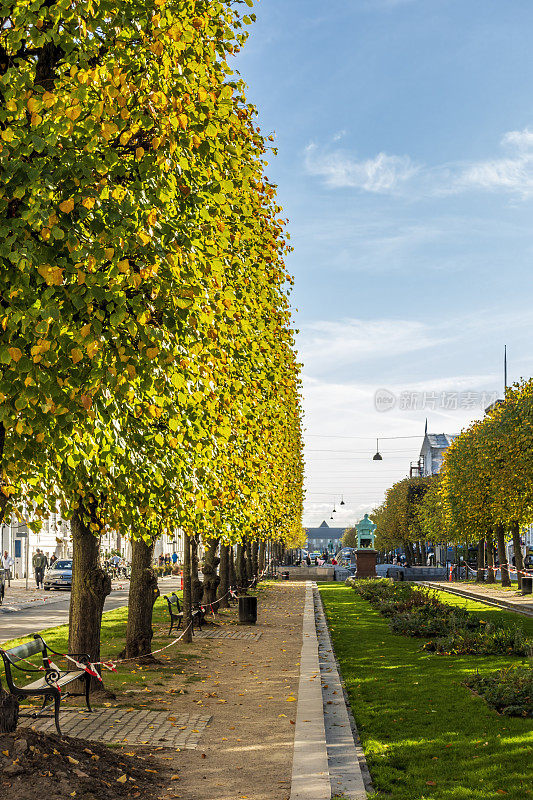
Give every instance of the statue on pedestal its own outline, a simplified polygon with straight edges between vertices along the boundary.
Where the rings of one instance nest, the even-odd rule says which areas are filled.
[[[357,562],[356,578],[361,578],[376,577],[376,570],[377,554],[374,548],[374,541],[375,531],[377,526],[369,519],[368,514],[365,514],[363,519],[355,525],[357,532],[356,554]]]

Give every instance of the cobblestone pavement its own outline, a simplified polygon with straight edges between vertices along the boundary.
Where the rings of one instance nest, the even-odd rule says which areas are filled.
[[[262,632],[253,632],[237,629],[215,629],[213,630],[203,630],[195,633],[195,638],[210,639],[239,639],[251,641],[256,641],[260,639],[262,635]]]
[[[211,718],[209,715],[184,714],[170,714],[165,711],[110,708],[96,710],[92,713],[76,710],[61,710],[60,721],[62,734],[88,740],[109,743],[154,745],[185,749],[196,749],[202,734]],[[44,717],[39,719],[22,718],[20,724],[33,727],[39,731],[55,732],[54,718]]]

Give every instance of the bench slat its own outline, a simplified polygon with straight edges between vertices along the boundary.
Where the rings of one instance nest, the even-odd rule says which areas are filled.
[[[85,672],[81,670],[79,671],[75,671],[64,674],[55,682],[55,685],[63,686],[85,675]],[[19,688],[23,691],[29,691],[45,688],[49,685],[44,677],[41,679],[17,688]]]

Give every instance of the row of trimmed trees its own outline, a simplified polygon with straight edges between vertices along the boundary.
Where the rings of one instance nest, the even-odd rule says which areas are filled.
[[[113,7],[103,0],[80,0],[77,4],[45,3],[40,7],[5,2],[0,36],[0,517],[14,513],[35,525],[56,509],[71,522],[74,566],[70,609],[70,649],[99,659],[101,617],[110,579],[99,565],[99,537],[107,527],[132,539],[132,571],[126,654],[136,657],[150,650],[151,610],[158,590],[151,567],[154,541],[181,527],[192,544],[199,537],[221,543],[220,557],[209,544],[205,591],[209,592],[213,558],[223,559],[226,546],[294,536],[299,530],[302,509],[302,438],[298,362],[294,350],[288,292],[292,281],[283,261],[289,248],[275,188],[264,174],[269,145],[256,125],[256,110],[246,99],[244,84],[229,67],[228,60],[246,41],[243,25],[252,21],[230,0],[122,0]],[[194,546],[184,549],[194,559]]]
[[[507,390],[505,400],[494,408],[481,420],[473,423],[456,437],[446,452],[442,469],[437,477],[404,479],[389,489],[384,503],[373,512],[373,519],[378,524],[377,543],[381,550],[403,547],[412,563],[425,563],[425,542],[476,545],[478,553],[478,580],[482,580],[485,567],[490,581],[494,580],[494,556],[495,550],[500,564],[503,585],[511,585],[505,543],[512,541],[516,568],[519,576],[524,567],[520,535],[521,527],[533,523],[533,380],[519,382]]]

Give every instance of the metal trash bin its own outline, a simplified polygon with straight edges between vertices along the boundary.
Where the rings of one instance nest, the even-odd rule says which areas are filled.
[[[256,624],[257,618],[257,597],[245,595],[247,596],[239,596],[239,624]]]
[[[520,581],[521,587],[521,591],[522,595],[531,594],[533,593],[533,576],[523,576]]]

